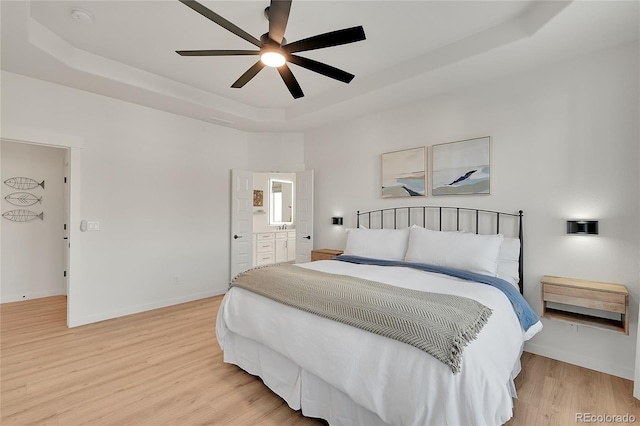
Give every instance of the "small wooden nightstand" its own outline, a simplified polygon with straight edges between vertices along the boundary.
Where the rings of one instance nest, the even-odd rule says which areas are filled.
[[[625,285],[548,276],[544,276],[541,281],[543,310],[543,317],[608,330],[629,334],[629,296]],[[556,307],[552,308],[547,306],[548,302],[558,303],[562,305],[585,308],[595,310],[596,314],[583,314],[566,311]],[[614,313],[620,315],[620,320],[598,317],[598,311],[605,313]]]
[[[332,260],[337,256],[343,254],[343,250],[325,249],[317,249],[311,251],[311,261],[326,260]]]

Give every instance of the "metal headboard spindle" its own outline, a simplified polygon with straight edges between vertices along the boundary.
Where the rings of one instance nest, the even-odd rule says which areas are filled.
[[[407,226],[410,227],[412,223],[411,218],[411,209],[422,209],[422,226],[426,227],[427,213],[428,209],[438,209],[439,215],[439,223],[438,227],[441,232],[442,228],[443,209],[456,209],[456,230],[460,230],[460,211],[466,211],[475,212],[475,233],[479,234],[479,213],[482,212],[496,215],[496,233],[500,233],[500,216],[518,217],[518,238],[520,242],[519,263],[519,288],[521,295],[523,292],[523,279],[524,275],[523,258],[523,210],[519,210],[517,214],[487,210],[455,207],[439,206],[410,206],[406,207],[397,207],[370,211],[361,213],[358,209],[356,217],[356,227],[360,228],[360,216],[367,215],[368,225],[371,229],[371,217],[372,213],[380,213],[380,228],[384,229],[384,211],[393,212],[393,229],[397,229],[397,218],[398,210],[404,211],[406,208],[407,216]]]

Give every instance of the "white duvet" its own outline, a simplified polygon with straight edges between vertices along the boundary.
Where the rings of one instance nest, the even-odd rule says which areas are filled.
[[[345,394],[360,406],[378,415],[385,423],[393,425],[445,425],[502,424],[512,416],[513,374],[518,372],[523,342],[542,328],[539,322],[525,335],[509,301],[503,293],[491,286],[408,268],[353,264],[339,261],[317,261],[296,266],[332,273],[349,275],[413,289],[465,296],[476,300],[492,309],[493,313],[477,337],[464,349],[460,374],[453,374],[450,368],[425,352],[406,344],[292,308],[239,288],[233,288],[225,295],[218,314],[217,327],[218,340],[224,351],[227,338],[233,334],[259,343],[278,353]],[[300,408],[299,404],[288,401],[291,407]]]

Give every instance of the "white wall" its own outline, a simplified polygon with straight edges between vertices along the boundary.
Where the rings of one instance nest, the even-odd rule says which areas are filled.
[[[2,127],[29,129],[43,137],[64,134],[84,139],[79,174],[82,180],[79,193],[82,219],[100,221],[101,231],[83,233],[71,244],[80,254],[80,266],[71,271],[78,286],[69,290],[73,295],[69,303],[70,325],[77,325],[221,293],[226,290],[229,273],[230,169],[248,167],[248,133],[242,132],[81,91],[4,72],[2,76]]]
[[[304,135],[301,133],[248,133],[248,149],[249,153],[248,164],[248,169],[257,172],[296,172],[305,170],[304,157]]]
[[[629,336],[582,327],[574,334],[565,323],[544,320],[544,331],[527,344],[526,350],[627,378],[633,378],[640,283],[639,256],[639,130],[638,43],[600,52],[568,62],[556,64],[521,75],[481,84],[407,106],[305,134],[305,164],[316,172],[315,201],[315,247],[343,248],[345,241],[343,227],[329,225],[331,216],[345,215],[345,228],[355,225],[355,212],[394,205],[425,204],[481,207],[505,211],[525,210],[525,296],[534,308],[540,313],[540,278],[546,274],[626,284],[631,296],[631,332]],[[412,199],[381,199],[380,153],[477,137],[493,136],[492,191],[491,196],[455,196]],[[596,237],[574,237],[565,235],[565,221],[571,218],[595,218],[600,220],[600,235]]]
[[[37,218],[27,222],[14,222],[4,218],[0,219],[2,228],[2,272],[0,292],[0,302],[7,302],[65,294],[63,233],[64,217],[64,162],[65,150],[56,148],[7,142],[1,144],[2,155],[1,172],[1,182],[13,177],[30,177],[40,182],[45,180],[44,189],[39,186],[30,190],[18,190],[2,184],[2,213],[18,209],[33,211],[38,214],[44,212],[43,221]],[[4,197],[15,192],[27,192],[42,200],[31,206],[16,206],[8,202]]]

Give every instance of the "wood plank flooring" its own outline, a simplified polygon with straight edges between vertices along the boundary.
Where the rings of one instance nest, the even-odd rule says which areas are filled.
[[[256,378],[233,366],[222,362],[222,354],[215,337],[215,319],[221,296],[70,329],[66,327],[66,297],[54,297],[0,305],[0,424],[5,426],[22,425],[274,425],[322,425],[321,421],[307,418],[292,410]],[[515,414],[509,425],[575,424],[575,412],[618,414],[631,413],[640,423],[640,402],[632,397],[632,382],[538,356],[525,353],[523,357],[523,371],[517,380],[519,396],[515,403]]]

